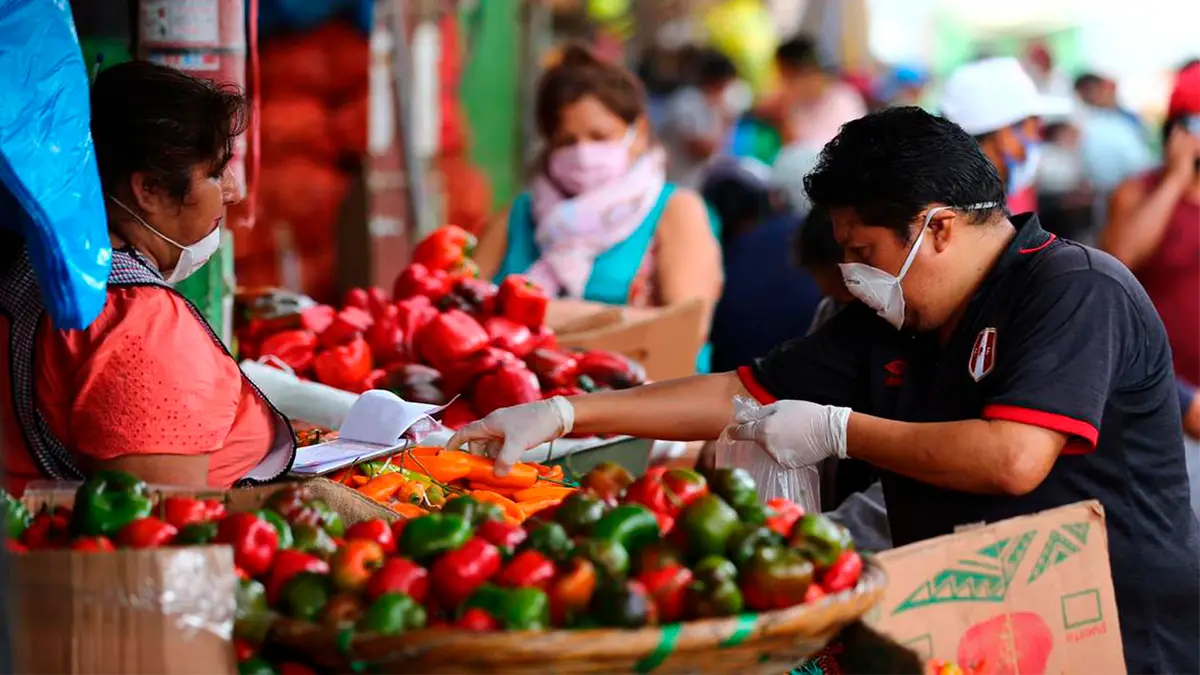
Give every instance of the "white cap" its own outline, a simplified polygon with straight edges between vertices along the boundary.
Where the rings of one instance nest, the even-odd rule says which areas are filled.
[[[780,150],[771,169],[770,186],[784,196],[792,208],[799,213],[804,214],[812,207],[804,187],[804,177],[816,167],[821,151],[820,147],[803,144],[790,144]]]
[[[994,57],[965,64],[956,69],[945,82],[941,98],[941,111],[943,115],[963,128],[967,133],[977,136],[1010,126],[1030,117],[1062,117],[1070,113],[1071,103],[1067,98],[1042,95],[1034,82],[1017,59],[1012,57]]]

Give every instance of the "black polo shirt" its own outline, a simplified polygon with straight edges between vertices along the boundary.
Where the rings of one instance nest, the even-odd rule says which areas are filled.
[[[1125,267],[1108,254],[1047,234],[1032,214],[1012,218],[1017,234],[973,299],[948,344],[940,345],[933,335],[896,331],[862,303],[854,303],[811,337],[788,342],[739,373],[749,390],[764,401],[782,397],[831,404],[890,419],[914,422],[937,422],[975,419],[1009,420],[1060,431],[1072,438],[1041,485],[1024,496],[974,494],[945,489],[882,471],[893,541],[900,545],[953,532],[958,525],[997,521],[1093,498],[1099,499],[1106,509],[1110,556],[1128,670],[1132,673],[1200,673],[1200,549],[1190,504],[1180,415],[1169,347],[1163,325],[1142,287]]]

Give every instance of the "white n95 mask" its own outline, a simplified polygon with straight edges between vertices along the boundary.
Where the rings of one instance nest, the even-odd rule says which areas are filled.
[[[902,281],[914,260],[933,215],[940,211],[955,208],[950,206],[942,206],[929,209],[897,277],[875,267],[861,263],[842,263],[839,267],[848,291],[890,324],[898,330],[903,326],[905,317],[905,303],[902,286]],[[995,201],[962,207],[962,210],[979,210],[997,207]]]

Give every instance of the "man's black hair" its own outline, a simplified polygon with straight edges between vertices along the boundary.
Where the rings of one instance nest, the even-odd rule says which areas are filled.
[[[1088,87],[1097,85],[1101,85],[1105,83],[1105,78],[1093,72],[1085,72],[1077,77],[1074,82],[1074,91],[1079,92]]]
[[[963,216],[977,223],[988,222],[1004,212],[1005,190],[996,168],[983,153],[975,140],[960,127],[946,119],[912,106],[887,109],[846,123],[833,140],[824,147],[815,169],[805,177],[805,188],[813,203],[828,208],[852,208],[866,224],[890,228],[907,241],[912,223],[933,202],[963,208]],[[993,207],[968,210],[964,207],[993,202]]]
[[[843,252],[833,233],[833,224],[828,209],[818,206],[809,211],[793,240],[793,258],[799,266],[809,270],[833,267],[843,261]]]
[[[707,87],[721,85],[735,79],[738,74],[735,64],[724,54],[714,49],[705,49],[698,56],[696,61],[695,78],[696,84],[701,87]]]
[[[800,70],[812,68],[819,69],[824,69],[825,65],[815,41],[805,36],[797,36],[779,45],[775,54],[775,60],[781,66],[794,70]]]

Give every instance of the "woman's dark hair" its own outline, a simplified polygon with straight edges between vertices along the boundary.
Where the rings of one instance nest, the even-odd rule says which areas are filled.
[[[696,65],[695,84],[700,87],[711,87],[724,84],[737,78],[738,73],[735,64],[724,54],[714,49],[705,49],[700,54]]]
[[[538,81],[535,98],[535,120],[539,133],[545,138],[551,138],[559,128],[562,109],[588,96],[592,96],[625,122],[631,124],[644,114],[645,108],[644,91],[630,72],[618,65],[604,61],[585,46],[572,43],[564,48],[559,62],[545,71]]]
[[[810,270],[833,267],[843,261],[843,251],[833,233],[833,224],[829,211],[822,206],[815,206],[807,215],[793,240],[793,249],[794,259],[800,267]]]
[[[144,172],[151,184],[164,190],[173,198],[183,200],[189,192],[193,168],[198,164],[210,166],[214,175],[222,171],[232,156],[233,140],[247,128],[247,102],[237,88],[194,77],[173,68],[142,61],[134,61],[113,66],[97,75],[91,91],[91,128],[102,186],[109,194],[136,172]]]
[[[987,203],[992,206],[964,210],[961,216],[976,224],[993,222],[996,216],[1004,213],[1005,190],[996,168],[983,153],[975,139],[954,123],[915,107],[897,107],[873,113],[845,124],[836,137],[823,148],[816,168],[804,178],[805,188],[813,203],[828,208],[852,208],[867,224],[891,228],[902,240],[909,240],[912,223],[920,212],[936,202],[960,208]]]
[[[775,54],[775,60],[778,65],[794,71],[813,69],[825,70],[827,65],[824,60],[815,41],[807,36],[797,36],[779,45]]]

